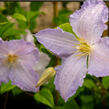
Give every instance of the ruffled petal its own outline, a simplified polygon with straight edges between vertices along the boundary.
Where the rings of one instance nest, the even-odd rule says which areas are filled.
[[[10,72],[9,77],[12,82],[12,84],[17,86],[21,88],[22,90],[34,92],[38,91],[38,88],[35,87],[39,78],[37,72],[34,72],[31,68],[31,67],[24,65],[21,63],[17,63],[16,65],[11,68],[11,74]]]
[[[86,57],[82,57],[80,58],[79,56],[75,56],[75,55],[76,54],[72,55],[65,60],[64,60],[63,64],[55,69],[57,72],[56,71],[55,85],[57,90],[58,90],[65,101],[74,94],[75,94],[75,93],[79,86],[81,86],[83,82],[83,78],[85,77],[87,71],[86,62]]]
[[[97,77],[108,76],[109,76],[109,38],[107,37],[103,38],[101,38],[99,42],[94,45],[93,46],[89,59],[88,72],[89,74],[94,75]]]
[[[99,40],[102,35],[103,32],[107,27],[104,23],[108,21],[108,9],[105,4],[102,0],[86,0],[80,10],[76,11],[75,13],[70,16],[70,23],[72,27],[74,32],[75,32],[78,37],[82,37],[88,41],[89,43],[93,43]]]
[[[75,39],[75,38],[71,33],[65,32],[61,29],[59,28],[55,29],[46,29],[39,32],[35,34],[35,35],[40,43],[42,43],[46,48],[50,50],[57,55],[60,56],[65,57],[63,56],[68,56],[74,52],[75,50],[74,46],[73,48],[75,42],[76,44],[77,42]]]

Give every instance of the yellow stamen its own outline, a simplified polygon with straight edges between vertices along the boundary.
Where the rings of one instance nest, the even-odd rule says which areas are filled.
[[[89,54],[91,50],[91,46],[83,39],[80,38],[76,40],[80,41],[79,42],[79,44],[77,44],[76,49],[77,49],[79,53],[78,56],[80,56],[89,55]]]
[[[7,58],[7,61],[11,64],[15,63],[18,57],[14,54],[9,54]]]

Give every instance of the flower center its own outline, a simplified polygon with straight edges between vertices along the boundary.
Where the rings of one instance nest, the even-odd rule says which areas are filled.
[[[9,54],[7,59],[10,64],[11,64],[15,63],[18,57],[14,54]]]
[[[77,44],[76,48],[78,51],[79,53],[80,51],[80,56],[89,55],[91,48],[91,47],[84,39],[80,39],[79,37],[78,42],[79,40],[79,44]]]

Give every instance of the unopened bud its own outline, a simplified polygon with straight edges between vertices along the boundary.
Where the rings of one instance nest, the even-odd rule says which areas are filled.
[[[41,76],[38,82],[37,83],[36,88],[40,86],[46,82],[53,77],[56,73],[56,72],[53,67],[50,67],[46,69]]]

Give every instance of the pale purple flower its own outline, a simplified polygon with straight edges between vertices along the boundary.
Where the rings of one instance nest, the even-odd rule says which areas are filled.
[[[83,85],[83,80],[86,75],[87,72],[92,75],[95,75],[96,77],[100,77],[109,75],[109,39],[108,37],[104,38],[101,38],[103,31],[107,28],[105,24],[104,24],[108,19],[108,9],[105,4],[102,0],[86,0],[80,10],[76,11],[75,13],[70,16],[70,23],[76,35],[74,36],[73,34],[66,32],[59,28],[55,29],[46,29],[41,31],[35,35],[40,43],[41,43],[47,48],[63,59],[62,65],[56,68],[56,75],[55,82],[56,88],[64,99],[65,101],[75,93],[79,86]],[[87,64],[87,57],[88,59],[88,67]]]
[[[2,81],[3,82],[7,83],[10,79],[11,80],[13,85],[15,85],[21,88],[22,90],[34,92],[38,91],[38,88],[35,87],[39,78],[37,72],[36,73],[33,69],[34,63],[35,65],[38,61],[38,50],[33,44],[29,42],[25,42],[24,40],[13,40],[9,41],[0,41],[0,85]]]
[[[40,77],[46,68],[50,61],[50,57],[46,54],[42,52],[39,52],[39,58],[38,63],[33,66],[33,69],[39,74],[39,78]],[[23,39],[28,42],[30,42],[35,45],[34,43],[34,39],[32,34],[30,30],[26,30],[27,34],[26,35],[22,35],[22,39]]]
[[[22,39],[23,39],[28,42],[30,42],[34,44],[34,38],[30,30],[26,29],[25,31],[28,33],[25,35],[21,35]]]
[[[41,76],[44,71],[49,63],[50,61],[50,57],[46,54],[42,52],[39,52],[39,59],[38,63],[34,66],[34,69],[37,73],[38,71],[39,76]]]

